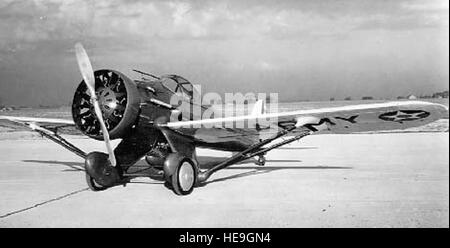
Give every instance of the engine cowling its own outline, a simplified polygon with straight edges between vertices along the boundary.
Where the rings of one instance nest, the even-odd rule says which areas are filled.
[[[129,131],[136,121],[138,116],[140,101],[140,96],[135,82],[118,71],[102,69],[94,72],[95,80],[95,88],[97,97],[103,116],[104,121],[110,137],[112,139],[122,138]],[[81,132],[90,137],[99,140],[103,140],[100,126],[94,112],[94,107],[91,101],[91,97],[87,87],[83,80],[77,88],[74,95],[72,106],[72,116],[75,124]]]

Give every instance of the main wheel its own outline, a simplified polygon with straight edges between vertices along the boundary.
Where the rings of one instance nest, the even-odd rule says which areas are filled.
[[[86,181],[88,185],[89,188],[93,191],[102,191],[107,189],[109,187],[103,186],[95,181],[96,180],[87,173],[86,174]]]
[[[120,180],[120,174],[119,167],[114,167],[110,165],[109,159],[107,154],[100,152],[92,152],[87,155],[85,160],[86,180],[89,188],[95,191],[103,190],[109,187],[116,185]]]
[[[185,195],[189,194],[193,191],[197,178],[197,173],[195,165],[187,159],[183,159],[178,165],[176,169],[174,174],[171,177],[171,181],[172,187],[174,191],[177,195]]]

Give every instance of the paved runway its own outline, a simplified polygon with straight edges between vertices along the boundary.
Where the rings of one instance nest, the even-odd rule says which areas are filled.
[[[160,181],[144,178],[135,179],[125,187],[115,187],[102,192],[87,191],[81,159],[53,143],[43,139],[15,140],[0,140],[0,227],[445,227],[449,228],[449,133],[360,134],[356,135],[320,135],[308,137],[301,141],[268,153],[266,167],[259,167],[249,163],[240,164],[214,174],[208,185],[195,189],[190,196],[179,197],[164,187]],[[70,139],[85,151],[104,150],[103,143],[87,139]],[[202,162],[211,162],[229,154],[208,150],[198,150]]]

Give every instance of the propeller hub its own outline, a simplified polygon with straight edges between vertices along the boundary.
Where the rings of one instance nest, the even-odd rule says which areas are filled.
[[[119,105],[116,96],[115,92],[108,88],[104,87],[103,87],[98,90],[98,99],[103,115],[105,118],[109,118],[117,108]]]

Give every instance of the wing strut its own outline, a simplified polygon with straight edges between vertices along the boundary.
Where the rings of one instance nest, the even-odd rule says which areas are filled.
[[[84,159],[86,159],[86,153],[59,135],[57,134],[56,129],[53,131],[43,127],[37,125],[33,123],[21,123],[31,128],[32,130],[37,132],[43,136],[60,145]]]
[[[300,139],[311,134],[313,131],[305,131],[293,137],[275,144],[263,149],[261,149],[263,146],[279,138],[288,134],[292,131],[298,127],[292,126],[282,130],[270,138],[261,141],[251,146],[243,151],[238,153],[231,157],[221,162],[215,166],[208,170],[200,172],[198,176],[198,182],[201,183],[205,182],[211,175],[219,170],[223,169],[236,163],[250,158],[256,156],[264,154],[271,150],[295,141]]]

